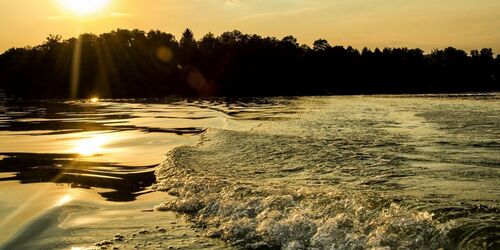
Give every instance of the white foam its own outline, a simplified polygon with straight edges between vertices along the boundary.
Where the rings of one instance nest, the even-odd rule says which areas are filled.
[[[261,183],[244,182],[229,178],[220,178],[203,173],[199,173],[190,167],[182,167],[192,164],[193,148],[181,147],[169,153],[166,159],[158,169],[157,174],[159,181],[155,188],[172,193],[177,198],[157,206],[156,210],[167,210],[190,214],[192,221],[197,225],[206,229],[207,235],[221,238],[232,243],[247,247],[267,246],[288,249],[300,249],[309,248],[324,249],[328,248],[339,249],[380,248],[386,247],[397,248],[433,248],[444,247],[450,244],[446,239],[447,232],[443,225],[433,220],[432,215],[426,212],[410,211],[395,203],[370,193],[351,193],[340,194],[333,188],[319,188],[312,186],[295,187],[291,185],[277,182]]]

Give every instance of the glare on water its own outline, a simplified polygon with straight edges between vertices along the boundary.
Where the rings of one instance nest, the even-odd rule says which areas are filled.
[[[66,194],[57,201],[56,206],[60,206],[64,205],[68,203],[72,200],[73,200],[73,196],[69,195],[71,194]]]
[[[92,156],[99,153],[103,151],[103,147],[109,140],[109,139],[106,135],[102,134],[99,134],[88,138],[76,141],[75,143],[75,147],[73,149],[74,152],[79,154],[82,156]]]

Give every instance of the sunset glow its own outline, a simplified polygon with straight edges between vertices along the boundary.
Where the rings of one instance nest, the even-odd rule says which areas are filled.
[[[268,248],[273,249],[500,249],[500,157],[500,0],[66,0],[0,0],[0,222],[0,249],[206,249]]]
[[[248,33],[281,38],[288,35],[294,35],[299,43],[311,46],[316,39],[321,38],[328,40],[333,45],[352,46],[357,49],[368,48],[401,47],[420,48],[427,52],[440,48],[451,46],[468,51],[482,47],[492,48],[495,52],[500,51],[500,37],[498,17],[500,8],[500,1],[496,0],[473,1],[467,0],[420,1],[399,1],[395,0],[379,1],[360,0],[356,1],[329,0],[301,1],[238,1],[234,0],[206,1],[156,0],[141,1],[127,0],[30,0],[22,1],[0,0],[0,31],[4,34],[13,34],[0,38],[0,51],[5,51],[12,47],[37,46],[49,34],[60,35],[65,39],[77,36],[81,33],[101,34],[118,28],[165,31],[179,38],[186,28],[190,28],[198,40],[210,31],[217,36],[226,31],[237,30]],[[85,21],[83,26],[79,27],[81,21]]]

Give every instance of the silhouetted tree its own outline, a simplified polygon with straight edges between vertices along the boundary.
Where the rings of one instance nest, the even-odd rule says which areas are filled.
[[[0,87],[10,95],[26,97],[69,97],[73,61],[77,52],[82,52],[78,62],[79,76],[78,97],[97,95],[104,97],[154,97],[171,95],[194,96],[220,95],[227,96],[296,95],[380,93],[417,93],[483,91],[499,91],[500,57],[494,55],[492,49],[486,48],[471,51],[469,56],[465,51],[451,47],[425,54],[421,49],[397,48],[370,49],[364,48],[360,51],[350,46],[331,46],[326,39],[315,40],[312,49],[305,45],[300,45],[294,36],[286,36],[281,39],[245,34],[236,30],[222,33],[219,37],[209,33],[197,41],[189,28],[184,31],[178,42],[172,34],[155,30],[149,31],[118,29],[101,35],[83,34],[78,37],[64,40],[59,35],[50,35],[40,46],[8,49],[0,57]]]
[[[182,49],[187,50],[191,50],[195,48],[196,48],[196,40],[195,40],[193,32],[189,29],[186,29],[183,33],[181,38],[180,41],[180,45]]]
[[[318,51],[324,51],[330,48],[331,47],[327,40],[323,39],[319,39],[315,41],[314,40],[313,46],[313,50]]]

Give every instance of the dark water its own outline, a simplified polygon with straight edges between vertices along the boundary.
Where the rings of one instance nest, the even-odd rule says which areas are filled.
[[[0,123],[0,181],[26,184],[40,182],[64,183],[72,187],[98,189],[102,199],[121,202],[132,201],[142,194],[155,190],[166,191],[176,198],[157,206],[157,210],[167,210],[188,214],[192,223],[204,229],[206,236],[222,238],[238,247],[276,247],[286,249],[362,249],[366,248],[421,249],[495,249],[500,247],[499,209],[500,185],[500,95],[382,96],[317,97],[238,100],[112,100],[68,102],[58,101],[2,101]]]

